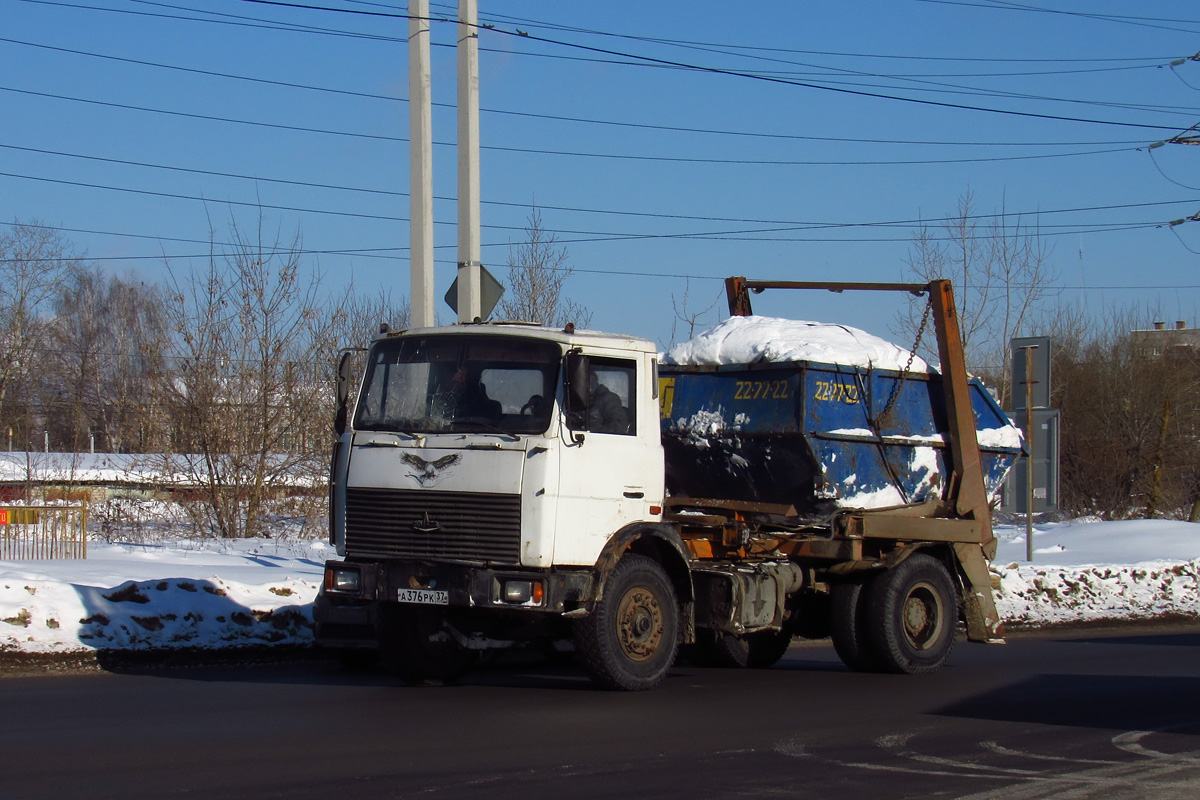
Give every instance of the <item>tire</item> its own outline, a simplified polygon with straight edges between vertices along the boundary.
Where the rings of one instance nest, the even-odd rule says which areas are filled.
[[[694,661],[700,666],[762,669],[771,667],[783,657],[791,643],[792,635],[787,632],[764,631],[743,636],[736,636],[707,629],[697,632]]]
[[[722,668],[735,666],[725,660],[725,654],[718,644],[718,638],[722,635],[708,628],[698,628],[695,632],[695,639],[693,643],[686,645],[681,645],[679,649],[679,658],[684,659],[694,666],[704,668]]]
[[[678,650],[680,615],[676,594],[667,575],[657,563],[644,556],[629,554],[621,559],[606,581],[602,597],[589,616],[576,621],[574,631],[577,652],[590,678],[602,688],[626,691],[643,691],[655,687],[662,681],[673,664]]]
[[[878,672],[881,667],[870,637],[870,605],[868,601],[873,582],[871,578],[846,581],[833,586],[830,608],[830,633],[836,652],[846,666],[856,672]]]
[[[934,671],[944,664],[953,646],[957,622],[957,595],[949,573],[941,562],[928,555],[916,554],[876,578],[870,597],[871,623],[869,632],[872,644],[884,671],[897,673],[912,674]]]
[[[475,666],[479,654],[462,646],[447,629],[443,610],[439,608],[390,604],[380,609],[383,617],[380,639],[380,648],[385,664],[407,683],[416,685],[431,681],[452,683],[458,680]]]
[[[794,609],[789,624],[794,636],[809,639],[822,639],[829,638],[831,634],[831,601],[828,594],[815,594],[802,597]]]

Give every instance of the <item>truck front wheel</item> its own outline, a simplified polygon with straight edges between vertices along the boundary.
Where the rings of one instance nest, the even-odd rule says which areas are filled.
[[[577,650],[591,679],[599,685],[609,689],[635,691],[651,689],[662,681],[675,660],[679,636],[679,607],[673,587],[667,575],[655,561],[641,555],[629,554],[621,559],[606,582],[603,596],[590,615],[576,622],[574,630]]]
[[[442,609],[429,606],[386,604],[381,609],[380,649],[386,664],[404,681],[411,684],[420,684],[427,681],[454,682],[467,673],[477,662],[477,653],[462,646],[447,628]]]
[[[953,645],[957,620],[956,594],[948,571],[940,561],[928,555],[916,554],[877,577],[872,588],[870,600],[871,625],[870,630],[871,642],[884,671],[913,674],[935,670],[945,662]]]

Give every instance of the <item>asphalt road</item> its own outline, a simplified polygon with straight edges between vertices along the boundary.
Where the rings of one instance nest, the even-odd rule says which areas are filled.
[[[767,671],[735,671],[677,666],[663,687],[650,693],[622,694],[593,690],[578,667],[514,658],[473,674],[458,687],[404,687],[381,673],[354,673],[320,661],[239,667],[198,667],[0,679],[0,798],[309,798],[644,797],[721,798],[774,796],[816,798],[1200,798],[1200,625],[1159,632],[1131,630],[1014,638],[1007,646],[957,645],[947,668],[927,676],[861,675],[846,671],[826,644],[794,646],[782,663]]]

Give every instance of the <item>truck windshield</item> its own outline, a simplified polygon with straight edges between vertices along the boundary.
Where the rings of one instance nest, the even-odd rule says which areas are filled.
[[[396,338],[377,342],[370,354],[364,386],[356,411],[355,428],[365,430],[428,433],[455,431],[499,431],[516,434],[544,433],[548,429],[562,351],[557,344],[540,340],[493,336],[446,335]]]

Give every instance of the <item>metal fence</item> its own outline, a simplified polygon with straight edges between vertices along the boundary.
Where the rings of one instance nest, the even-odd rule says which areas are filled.
[[[30,506],[0,507],[0,559],[13,560],[54,559],[86,559],[87,506],[77,506]]]

